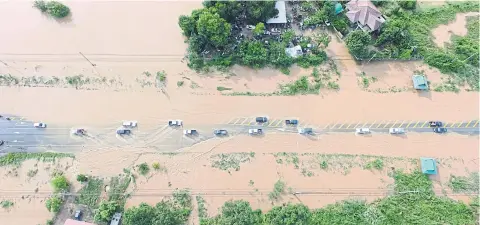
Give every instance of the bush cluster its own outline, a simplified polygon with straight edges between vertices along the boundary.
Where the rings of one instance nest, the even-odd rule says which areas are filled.
[[[69,15],[70,14],[70,10],[68,7],[61,3],[56,1],[50,1],[46,2],[42,0],[37,0],[35,1],[34,2],[34,6],[43,12],[45,12],[50,15],[56,18],[63,18]]]

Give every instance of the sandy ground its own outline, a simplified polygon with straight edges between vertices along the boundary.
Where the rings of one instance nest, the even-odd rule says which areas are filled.
[[[456,15],[456,19],[450,23],[446,25],[441,25],[436,28],[432,31],[432,36],[433,34],[435,44],[439,46],[440,47],[444,47],[445,43],[450,43],[451,41],[450,40],[452,35],[465,36],[467,33],[466,22],[466,18],[470,16],[476,16],[480,15],[480,13],[476,12],[471,12],[469,13],[460,13]]]
[[[186,124],[197,125],[223,124],[233,118],[267,115],[273,118],[296,117],[314,124],[326,124],[345,121],[409,120],[426,120],[435,119],[449,121],[473,120],[479,117],[479,93],[430,93],[425,95],[410,91],[381,94],[363,91],[358,84],[358,75],[362,72],[379,80],[371,84],[370,90],[409,87],[410,77],[415,70],[424,70],[431,82],[439,81],[442,74],[419,63],[373,63],[358,65],[353,61],[343,43],[334,38],[326,51],[336,62],[341,73],[340,92],[327,91],[318,96],[272,97],[235,97],[223,96],[215,89],[219,86],[229,87],[236,91],[271,92],[277,88],[278,83],[290,82],[302,75],[309,75],[311,71],[293,67],[290,77],[269,69],[257,71],[236,66],[227,74],[216,73],[199,75],[191,71],[182,60],[186,46],[177,24],[177,17],[201,6],[201,2],[67,2],[73,14],[65,20],[56,21],[43,15],[28,2],[3,0],[0,4],[0,26],[4,35],[0,35],[0,73],[21,76],[66,77],[80,74],[91,77],[114,79],[113,83],[100,86],[97,91],[77,90],[70,88],[54,88],[0,87],[0,112],[13,114],[59,126],[76,126],[80,124],[95,127],[108,126],[123,119],[137,119],[141,126],[155,127],[169,119],[182,118]],[[160,155],[148,150],[107,148],[86,150],[78,153],[76,162],[66,161],[72,165],[65,171],[72,180],[77,173],[87,173],[105,177],[117,175],[127,168],[142,162],[159,162],[167,167],[167,173],[157,173],[148,178],[141,178],[137,180],[138,195],[131,198],[128,207],[143,201],[154,203],[161,198],[157,193],[169,194],[173,188],[189,188],[205,196],[211,215],[227,200],[234,198],[248,199],[256,208],[268,209],[272,205],[266,196],[278,179],[283,179],[294,190],[347,188],[359,191],[383,188],[392,182],[385,171],[373,172],[354,166],[348,174],[327,172],[308,167],[315,175],[311,177],[305,176],[291,165],[279,164],[271,153],[282,152],[379,155],[412,158],[428,156],[446,159],[447,163],[441,166],[439,182],[443,183],[450,173],[465,175],[465,169],[472,171],[478,168],[478,137],[453,135],[410,134],[404,139],[390,136],[358,137],[348,134],[323,135],[317,140],[308,140],[297,136],[271,135],[258,139],[241,136],[228,140],[211,140],[183,150],[176,156]],[[51,216],[44,207],[43,197],[22,199],[17,191],[10,199],[14,199],[16,205],[9,211],[0,211],[0,217],[12,225],[41,223]],[[28,181],[26,174],[33,167],[34,161],[28,161],[19,169],[17,178],[7,174],[13,168],[0,168],[0,174],[6,178],[2,180],[1,190],[20,190],[31,193],[38,187],[40,192],[50,193],[49,173],[40,168],[36,176]],[[240,171],[227,172],[211,168],[211,155],[232,152],[256,152],[256,156],[249,162],[241,165]],[[341,193],[336,195],[317,195],[295,198],[285,194],[283,201],[302,202],[312,207],[319,207],[352,196]],[[141,73],[148,71],[153,74],[163,70],[168,74],[165,94],[154,88],[141,88],[142,84],[153,79]],[[83,53],[97,65],[93,68],[78,52]],[[410,168],[409,164],[392,162],[396,168]],[[383,190],[367,197],[372,200],[385,194]],[[185,81],[184,87],[177,87],[177,81]],[[37,167],[44,167],[44,163],[38,163]],[[302,158],[308,166],[308,158]],[[25,212],[33,216],[26,218]],[[255,185],[248,185],[251,179]]]

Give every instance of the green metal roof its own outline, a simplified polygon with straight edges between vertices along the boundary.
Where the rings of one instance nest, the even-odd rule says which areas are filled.
[[[426,77],[422,75],[413,75],[412,77],[414,88],[418,90],[428,90],[428,83]]]
[[[420,158],[421,162],[421,168],[423,173],[426,174],[433,175],[437,174],[437,168],[436,164],[435,159],[431,158]]]

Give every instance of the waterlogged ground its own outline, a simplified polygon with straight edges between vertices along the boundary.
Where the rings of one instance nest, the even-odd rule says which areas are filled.
[[[452,136],[441,137],[437,135],[419,134],[409,134],[407,143],[401,138],[386,135],[364,138],[349,134],[328,135],[317,139],[306,139],[297,135],[271,134],[262,138],[254,138],[242,135],[226,139],[213,139],[190,148],[182,149],[175,153],[163,154],[153,151],[136,152],[129,149],[110,148],[99,151],[85,150],[77,154],[75,159],[64,159],[48,162],[29,160],[18,166],[8,166],[0,168],[2,179],[2,200],[8,200],[14,203],[13,207],[0,210],[0,215],[12,224],[34,224],[42,222],[51,217],[44,205],[44,201],[52,192],[49,181],[53,173],[62,171],[73,184],[72,191],[78,191],[81,186],[75,179],[77,174],[87,174],[107,179],[131,170],[135,175],[136,179],[130,183],[131,196],[127,201],[127,208],[143,202],[155,204],[176,189],[189,188],[192,194],[202,196],[205,200],[209,215],[216,215],[219,207],[226,201],[232,199],[244,199],[250,201],[253,207],[265,210],[285,202],[303,203],[312,208],[317,208],[345,199],[363,199],[371,201],[391,193],[393,180],[389,175],[395,170],[411,171],[419,168],[419,157],[436,157],[439,167],[439,175],[430,178],[434,181],[434,190],[439,196],[451,193],[448,184],[450,175],[467,176],[472,172],[478,171],[478,137]],[[278,179],[287,184],[284,193],[276,201],[268,197]],[[136,166],[142,163],[150,164],[150,172],[144,176],[139,174]],[[450,197],[468,201],[469,195],[455,194]],[[151,167],[152,163],[159,163],[160,167],[157,171]],[[23,217],[19,215],[27,212],[33,216]],[[100,199],[107,198],[103,190]]]
[[[82,125],[96,127],[104,127],[125,119],[136,119],[142,127],[156,127],[170,119],[182,118],[188,126],[220,126],[233,118],[267,115],[273,118],[296,117],[314,124],[327,124],[339,122],[370,122],[384,120],[443,120],[451,122],[477,119],[479,112],[478,93],[419,93],[412,91],[410,77],[416,71],[423,71],[432,83],[441,82],[442,73],[419,62],[375,62],[359,65],[351,58],[343,42],[334,37],[326,50],[337,66],[340,77],[331,72],[332,79],[338,83],[340,91],[322,90],[320,95],[285,97],[222,96],[217,87],[232,88],[224,93],[239,92],[266,93],[278,90],[278,84],[291,82],[303,75],[310,75],[313,70],[293,67],[289,77],[271,69],[253,70],[236,66],[226,73],[197,74],[189,69],[183,61],[186,45],[177,24],[177,17],[201,6],[201,2],[81,2],[65,2],[72,10],[71,17],[58,21],[47,17],[31,6],[31,2],[7,1],[0,3],[0,25],[2,32],[0,39],[0,112],[18,115],[61,127]],[[445,185],[451,174],[465,175],[478,170],[478,136],[410,134],[403,138],[380,134],[369,137],[358,137],[351,134],[324,134],[312,139],[297,136],[270,133],[260,139],[240,135],[230,139],[213,139],[170,154],[160,154],[158,150],[109,147],[98,149],[85,149],[77,153],[75,160],[65,159],[54,162],[27,161],[19,167],[0,167],[2,197],[15,203],[8,209],[0,209],[0,218],[12,225],[44,223],[51,215],[45,208],[45,198],[52,192],[49,182],[52,171],[56,168],[63,171],[72,182],[74,191],[79,189],[80,184],[74,180],[77,174],[82,173],[105,178],[123,174],[125,169],[135,170],[137,164],[159,162],[162,167],[159,171],[152,170],[146,177],[137,174],[137,180],[128,187],[135,192],[126,204],[130,207],[142,202],[155,203],[176,188],[190,188],[192,193],[205,197],[209,215],[215,215],[219,206],[229,199],[247,199],[255,208],[270,209],[272,202],[268,197],[276,181],[283,180],[287,187],[281,199],[273,202],[277,205],[286,202],[301,202],[313,208],[348,198],[360,198],[371,200],[388,194],[392,180],[388,174],[393,170],[402,169],[409,170],[418,168],[418,157],[434,157],[439,159],[440,176],[434,177],[436,194],[451,193]],[[463,23],[452,29],[455,35],[461,35]],[[165,71],[167,81],[160,81],[156,73]],[[382,161],[383,167],[378,169],[373,163],[377,159]],[[82,53],[96,65],[94,67],[78,53]],[[468,196],[452,195],[451,197],[468,200]],[[295,197],[288,192],[303,192]],[[422,5],[444,4],[439,1]],[[376,157],[357,156],[353,155],[372,155]]]

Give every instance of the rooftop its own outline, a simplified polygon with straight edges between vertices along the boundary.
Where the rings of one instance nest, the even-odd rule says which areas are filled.
[[[346,14],[349,19],[353,24],[357,22],[364,26],[368,26],[370,30],[375,31],[373,30],[378,30],[385,21],[386,20],[382,17],[382,13],[375,7],[371,1],[367,0],[352,0],[345,5],[348,10]]]
[[[80,221],[69,219],[67,219],[64,224],[65,225],[96,225],[94,224],[83,221]]]
[[[437,169],[435,159],[431,158],[420,158],[421,162],[421,168],[423,173],[426,174],[434,175],[437,174]]]
[[[413,75],[412,78],[413,84],[415,89],[420,90],[427,90],[428,88],[428,82],[424,75]]]
[[[286,8],[285,1],[276,1],[275,6],[275,7],[278,11],[278,15],[274,17],[267,20],[266,23],[269,24],[278,24],[287,23],[286,10]]]

